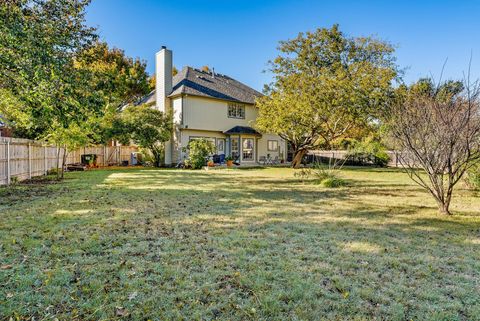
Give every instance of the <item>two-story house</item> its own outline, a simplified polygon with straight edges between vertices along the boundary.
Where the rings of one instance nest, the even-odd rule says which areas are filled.
[[[285,159],[287,150],[285,141],[276,135],[261,133],[253,128],[258,112],[255,103],[256,97],[262,96],[259,92],[227,76],[211,71],[204,71],[186,66],[174,76],[172,76],[172,51],[163,46],[156,56],[156,89],[140,103],[154,103],[159,110],[173,113],[175,129],[171,141],[167,142],[165,148],[165,165],[174,165],[183,160],[186,156],[185,148],[192,139],[205,138],[212,141],[216,147],[218,155],[230,155],[238,162],[242,164],[262,164],[264,159],[280,160]]]

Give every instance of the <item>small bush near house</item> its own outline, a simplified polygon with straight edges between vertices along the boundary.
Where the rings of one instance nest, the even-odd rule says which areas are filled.
[[[195,139],[190,142],[187,149],[188,151],[188,158],[185,163],[186,167],[190,167],[193,169],[199,169],[206,165],[206,160],[208,156],[214,153],[215,147],[213,143],[205,139]]]
[[[143,159],[142,160],[142,165],[145,166],[151,166],[155,163],[155,159],[151,152],[148,148],[140,148],[139,151],[142,155]],[[160,156],[162,160],[164,157],[164,149],[163,149]]]
[[[472,167],[467,173],[466,180],[467,184],[471,189],[478,190],[480,191],[480,163]]]
[[[389,156],[385,147],[378,141],[371,139],[367,139],[360,141],[353,141],[349,147],[347,156],[350,161],[358,162],[364,165],[373,165],[383,167],[387,165],[390,160],[390,156]]]

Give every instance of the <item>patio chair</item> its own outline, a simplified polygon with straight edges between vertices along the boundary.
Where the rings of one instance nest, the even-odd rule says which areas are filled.
[[[274,160],[272,161],[273,165],[274,163],[275,165],[280,163],[279,157],[277,156],[275,156]]]
[[[266,165],[266,157],[264,156],[260,156],[259,159],[259,163],[263,163],[261,164]]]

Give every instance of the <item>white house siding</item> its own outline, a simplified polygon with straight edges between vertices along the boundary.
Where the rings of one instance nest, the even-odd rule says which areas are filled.
[[[182,149],[187,146],[191,138],[198,137],[211,138],[216,144],[218,139],[225,139],[225,145],[229,144],[228,143],[228,136],[222,133],[236,126],[246,126],[253,127],[258,113],[256,108],[252,105],[245,104],[245,119],[231,118],[228,117],[228,102],[219,100],[192,96],[174,97],[171,102],[175,127],[172,142],[172,162],[175,164],[185,159],[186,153]],[[268,154],[273,159],[278,156],[279,159],[286,159],[286,143],[279,136],[270,134],[262,134],[261,138],[250,135],[241,135],[241,139],[249,137],[255,139],[255,160],[247,163],[257,163],[262,156],[267,157]],[[268,150],[268,140],[274,140],[278,142],[279,149],[275,151]],[[227,146],[225,146],[225,153],[230,154]]]
[[[273,160],[277,156],[279,160],[283,159],[286,160],[286,142],[277,135],[269,134],[263,134],[261,139],[257,140],[257,146],[258,156],[257,160],[259,160],[261,156],[265,156],[269,155]],[[272,151],[268,150],[268,142],[269,140],[278,142],[278,148],[276,151]]]
[[[241,135],[241,138],[255,138],[255,158],[254,163],[259,161],[260,157],[264,156],[267,157],[268,153],[273,160],[277,155],[279,159],[286,159],[286,143],[277,135],[265,134],[260,138],[250,135]],[[208,131],[198,130],[182,129],[178,138],[181,144],[177,144],[178,148],[178,155],[181,157],[176,159],[177,162],[186,158],[186,153],[181,148],[187,146],[191,138],[198,138],[198,137],[214,139],[216,145],[218,139],[225,139],[228,145],[228,136],[218,131]],[[279,147],[277,151],[268,151],[268,140],[274,140],[278,141],[278,145]],[[224,150],[227,150],[226,145]]]
[[[182,122],[182,99],[181,97],[177,97],[171,100],[172,107],[173,117],[173,122],[180,125]]]
[[[252,126],[257,116],[257,109],[252,105],[245,104],[245,119],[231,118],[228,117],[228,102],[220,100],[205,98],[194,96],[186,96],[183,100],[183,111],[184,115],[183,120],[183,127],[191,129],[202,130],[219,131],[221,132],[226,131],[236,126]]]
[[[186,156],[185,152],[181,150],[183,146],[184,147],[188,146],[188,144],[191,138],[196,138],[200,137],[205,138],[209,138],[214,139],[216,144],[216,139],[221,139],[221,138],[225,139],[227,136],[220,132],[216,131],[209,131],[197,130],[183,129],[180,136],[181,146],[179,149],[179,153],[181,156],[181,160],[184,160]]]

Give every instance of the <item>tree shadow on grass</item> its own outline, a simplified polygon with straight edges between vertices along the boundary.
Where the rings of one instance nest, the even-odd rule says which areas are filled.
[[[475,258],[480,254],[478,245],[466,242],[478,228],[478,220],[465,221],[454,218],[432,216],[431,209],[423,205],[401,205],[383,206],[358,200],[358,194],[370,192],[376,185],[361,190],[349,189],[318,189],[298,184],[289,179],[275,179],[215,173],[173,171],[143,172],[129,177],[130,171],[88,173],[88,181],[71,181],[72,194],[56,196],[40,216],[24,216],[20,222],[11,214],[16,230],[9,231],[9,238],[16,239],[3,247],[6,263],[16,266],[0,274],[4,293],[15,293],[3,306],[5,313],[16,311],[23,315],[42,315],[45,306],[51,306],[49,313],[68,317],[67,311],[77,310],[84,319],[115,318],[116,307],[123,306],[133,319],[163,315],[228,319],[244,319],[248,316],[260,319],[312,319],[322,315],[327,319],[340,319],[354,315],[364,319],[435,319],[434,310],[448,311],[451,316],[462,315],[467,319],[475,316],[469,308],[477,302]],[[35,209],[36,201],[29,206]]]

